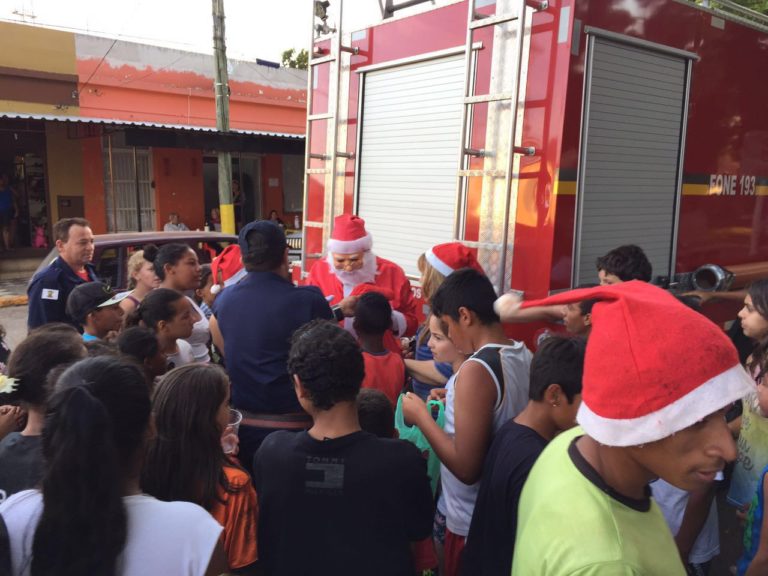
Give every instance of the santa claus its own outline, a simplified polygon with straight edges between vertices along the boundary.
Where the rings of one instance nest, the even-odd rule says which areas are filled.
[[[375,255],[372,251],[372,237],[365,229],[365,220],[353,215],[343,214],[335,218],[332,234],[327,243],[327,258],[318,261],[311,267],[307,283],[319,287],[332,306],[345,316],[345,327],[351,329],[351,319],[358,296],[367,291],[374,290],[383,293],[388,299],[392,308],[393,333],[399,336],[410,336],[415,332],[418,322],[416,314],[416,305],[411,290],[411,286],[403,271],[397,264]]]

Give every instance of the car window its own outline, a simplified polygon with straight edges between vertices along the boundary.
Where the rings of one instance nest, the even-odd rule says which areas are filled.
[[[113,247],[102,250],[100,254],[95,257],[97,274],[101,281],[111,286],[119,288],[118,284],[119,280],[119,268],[118,247]]]

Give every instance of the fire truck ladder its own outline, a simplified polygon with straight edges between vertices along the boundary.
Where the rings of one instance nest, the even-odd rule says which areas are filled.
[[[303,210],[305,231],[301,250],[302,268],[306,270],[307,258],[320,258],[322,253],[307,253],[307,228],[323,228],[323,247],[329,236],[335,208],[336,172],[338,158],[351,158],[354,154],[337,150],[338,118],[339,111],[341,64],[342,53],[358,54],[358,48],[343,46],[341,42],[341,33],[343,10],[343,0],[339,0],[338,22],[336,30],[327,26],[325,11],[329,2],[314,0],[314,17],[322,19],[322,24],[315,24],[313,20],[310,58],[308,62],[308,74],[305,169]],[[325,176],[324,189],[324,213],[322,221],[312,221],[306,218],[308,214],[307,207],[311,176],[321,174]],[[313,113],[313,87],[318,78],[317,66],[330,62],[328,85],[328,110],[323,113]],[[312,152],[312,133],[314,122],[327,122],[325,151],[321,153]],[[315,42],[330,39],[330,49],[325,53],[315,49]],[[312,168],[312,160],[321,160],[324,164],[322,168]]]
[[[504,293],[511,201],[511,189],[516,155],[533,156],[537,151],[532,147],[517,146],[518,103],[520,95],[520,78],[526,63],[523,59],[527,9],[536,11],[547,10],[548,0],[496,0],[497,9],[503,13],[492,15],[482,14],[476,10],[476,0],[469,0],[465,55],[465,75],[458,177],[457,182],[457,203],[455,215],[455,239],[471,247],[500,249],[497,289],[500,293]],[[514,27],[507,36],[514,36],[516,47],[516,60],[511,89],[506,91],[475,95],[474,35],[477,30],[505,24],[513,21]],[[471,177],[479,177],[493,179],[504,178],[504,203],[501,245],[494,243],[465,241],[467,191]],[[475,105],[508,102],[511,106],[510,116],[511,122],[507,146],[498,146],[498,152],[490,150],[471,148],[471,122]],[[496,156],[496,165],[503,169],[471,169],[471,159]],[[491,75],[499,73],[492,65]],[[495,50],[503,49],[494,45]]]

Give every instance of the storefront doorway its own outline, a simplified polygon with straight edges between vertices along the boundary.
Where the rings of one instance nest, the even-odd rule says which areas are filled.
[[[256,219],[262,218],[261,163],[260,155],[232,153],[233,197],[239,187],[241,200],[239,203],[235,197],[235,213],[236,227],[238,231],[244,224]],[[211,210],[219,208],[218,185],[218,160],[216,156],[205,155],[203,163],[206,221],[211,224]]]
[[[47,174],[45,156],[46,143],[44,122],[3,119],[0,123],[0,172],[7,173],[15,204],[14,217],[10,223],[10,243],[12,248],[22,248],[31,247],[46,248],[50,246],[50,236]]]

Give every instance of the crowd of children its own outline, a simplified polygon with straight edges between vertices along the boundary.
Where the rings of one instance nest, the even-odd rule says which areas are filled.
[[[97,281],[78,285],[68,297],[67,314],[80,328],[54,322],[35,329],[12,352],[0,380],[0,524],[0,546],[8,546],[10,575],[74,574],[338,574],[425,575],[712,574],[712,559],[720,552],[715,494],[727,463],[738,459],[730,492],[744,517],[744,552],[736,570],[750,576],[768,573],[768,439],[755,432],[768,420],[768,280],[753,283],[738,317],[744,334],[756,343],[744,369],[731,342],[718,326],[664,290],[651,285],[651,265],[637,246],[622,246],[597,260],[599,284],[526,303],[511,295],[499,298],[470,250],[456,243],[435,246],[418,259],[427,310],[425,322],[399,355],[388,345],[394,314],[387,294],[370,285],[357,292],[353,321],[341,326],[312,291],[291,292],[291,300],[276,300],[278,291],[288,291],[284,234],[272,223],[245,226],[238,247],[204,268],[187,245],[148,246],[129,261],[132,290],[119,295]],[[287,387],[301,417],[242,446],[230,443],[235,374],[249,343],[286,374],[264,385]],[[248,341],[248,325],[237,328],[246,341],[234,341],[221,330],[251,293],[253,307],[268,306],[259,338]],[[533,354],[524,343],[509,339],[504,323],[535,320],[558,321],[563,329],[538,343]],[[236,421],[269,429],[269,415],[245,411]],[[398,428],[422,439],[416,445],[398,437]],[[271,292],[262,299],[255,287],[267,284]],[[430,456],[441,464],[427,473]]]

